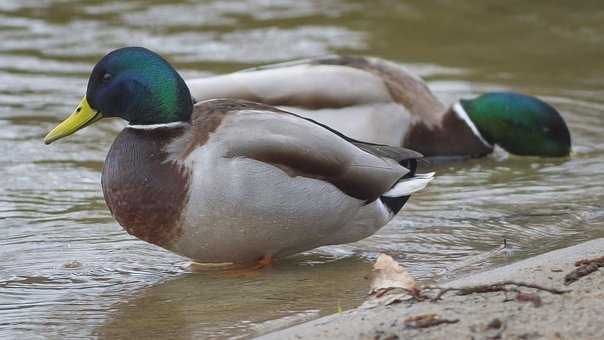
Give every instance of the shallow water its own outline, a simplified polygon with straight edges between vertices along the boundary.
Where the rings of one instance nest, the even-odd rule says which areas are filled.
[[[582,1],[581,5],[547,1],[481,1],[333,1],[291,0],[203,1],[76,1],[4,0],[0,2],[0,300],[0,338],[33,337],[169,337],[182,338],[248,336],[358,305],[366,292],[371,261],[379,251],[393,255],[421,279],[448,278],[499,265],[604,235],[604,165],[604,8],[599,1]],[[439,176],[425,192],[414,196],[398,217],[375,236],[353,245],[328,247],[281,261],[272,269],[254,276],[232,277],[218,270],[192,273],[187,260],[128,236],[114,221],[105,206],[100,187],[100,170],[109,145],[123,124],[117,121],[102,122],[48,148],[41,143],[44,134],[75,107],[83,93],[89,71],[97,59],[109,50],[124,45],[144,45],[168,57],[187,78],[225,72],[259,64],[330,53],[370,54],[396,60],[422,76],[445,102],[492,90],[515,90],[540,96],[559,108],[570,127],[576,152],[567,159],[518,158],[500,154],[481,160],[434,166]],[[505,238],[509,248],[499,250]]]

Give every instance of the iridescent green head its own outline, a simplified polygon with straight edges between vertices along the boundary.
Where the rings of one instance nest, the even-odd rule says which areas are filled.
[[[510,153],[518,155],[549,156],[559,157],[569,155],[571,148],[570,133],[563,118],[555,108],[535,97],[511,92],[497,92],[485,94],[471,100],[461,100],[460,103],[485,140],[492,144],[497,144]]]
[[[120,117],[134,125],[141,125],[162,124],[190,120],[193,107],[193,102],[189,90],[184,81],[169,63],[154,52],[141,47],[127,47],[112,51],[101,59],[94,67],[89,79],[86,95],[76,109],[69,117],[46,136],[45,143],[50,143],[58,139],[69,135],[84,127],[89,125],[103,117]]]
[[[128,47],[115,50],[103,57],[93,68],[88,84],[86,96],[91,107],[99,111],[106,117],[120,117],[133,124],[158,124],[188,120],[192,111],[192,102],[190,93],[184,81],[169,63],[157,54],[147,49],[140,47]]]

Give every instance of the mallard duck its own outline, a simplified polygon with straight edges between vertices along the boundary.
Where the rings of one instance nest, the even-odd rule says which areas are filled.
[[[72,114],[44,137],[46,144],[67,136],[105,117],[119,117],[129,122],[112,144],[102,171],[102,188],[107,205],[116,220],[132,235],[199,262],[230,262],[243,263],[288,255],[326,245],[353,242],[371,235],[393,218],[413,193],[425,187],[434,174],[417,174],[415,170],[420,154],[411,150],[357,141],[317,122],[271,106],[238,99],[213,99],[195,103],[185,82],[167,61],[152,51],[138,47],[126,47],[107,54],[93,67],[85,96]]]
[[[430,90],[423,80],[411,74],[402,66],[379,58],[359,57],[328,56],[259,67],[225,75],[189,80],[188,84],[192,94],[198,100],[221,97],[240,98],[277,106],[320,122],[353,138],[369,142],[406,147],[417,151],[428,157],[478,157],[490,154],[496,144],[510,153],[518,155],[551,156],[567,156],[571,150],[570,134],[565,122],[556,109],[535,97],[509,92],[486,93],[474,99],[459,100],[450,107],[443,105]]]

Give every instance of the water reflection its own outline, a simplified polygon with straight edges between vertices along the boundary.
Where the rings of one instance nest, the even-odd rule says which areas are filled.
[[[337,260],[308,256],[298,256],[278,263],[274,268],[254,273],[235,273],[218,270],[185,274],[177,278],[142,289],[130,297],[111,306],[108,321],[95,331],[96,335],[106,338],[122,338],[125,330],[138,337],[183,338],[206,338],[210,336],[257,335],[287,324],[272,325],[269,320],[288,317],[292,320],[298,321],[328,313],[335,313],[340,308],[346,309],[358,305],[361,301],[357,288],[367,284],[364,277],[370,268],[369,263],[353,258]]]

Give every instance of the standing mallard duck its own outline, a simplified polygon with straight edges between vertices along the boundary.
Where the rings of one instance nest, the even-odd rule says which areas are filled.
[[[415,174],[416,159],[422,155],[410,150],[356,141],[313,121],[270,106],[241,100],[219,99],[194,103],[185,82],[163,58],[145,48],[129,47],[116,50],[103,57],[93,69],[84,98],[73,114],[44,137],[47,144],[66,136],[104,117],[121,117],[130,123],[117,137],[108,154],[102,174],[102,186],[106,202],[116,220],[132,235],[198,261],[207,262],[249,262],[269,257],[284,256],[324,245],[353,242],[371,235],[390,220],[402,207],[411,193],[421,190],[433,176]]]
[[[260,67],[226,75],[192,80],[188,82],[193,97],[199,100],[218,97],[241,98],[278,106],[325,124],[353,138],[370,142],[406,147],[421,152],[424,156],[469,157],[479,157],[491,153],[495,144],[515,155],[556,156],[567,156],[570,151],[570,134],[563,119],[556,109],[535,97],[509,92],[488,93],[471,100],[461,100],[447,108],[435,97],[423,80],[411,74],[400,65],[377,58],[328,56]]]

